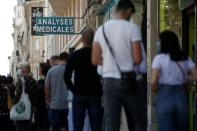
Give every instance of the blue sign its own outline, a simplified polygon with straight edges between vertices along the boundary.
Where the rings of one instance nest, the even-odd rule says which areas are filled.
[[[74,29],[74,18],[72,17],[37,17],[36,20],[36,24],[34,28],[35,29],[37,34],[75,34]]]

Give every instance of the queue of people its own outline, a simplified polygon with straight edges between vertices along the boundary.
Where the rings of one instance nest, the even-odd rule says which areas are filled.
[[[147,73],[146,54],[142,43],[142,39],[139,27],[129,20],[135,12],[135,8],[133,4],[130,0],[120,0],[117,5],[116,12],[116,18],[108,21],[99,27],[96,33],[90,29],[87,29],[82,32],[81,42],[83,46],[82,48],[69,54],[65,52],[60,53],[60,55],[51,57],[49,64],[45,63],[40,63],[39,72],[40,70],[40,79],[37,81],[30,75],[31,71],[30,65],[26,62],[21,63],[18,73],[18,80],[14,86],[12,77],[0,76],[0,123],[12,125],[8,127],[0,126],[0,130],[6,130],[14,131],[14,126],[17,131],[110,131],[120,131],[122,107],[126,115],[129,131],[147,131]],[[156,112],[160,131],[188,131],[188,105],[186,88],[185,83],[189,81],[197,80],[197,73],[196,66],[192,60],[181,50],[177,36],[171,31],[165,31],[160,34],[159,51],[153,60],[151,78],[151,87],[156,96]],[[13,105],[18,103],[23,92],[23,82],[20,77],[24,78],[25,91],[28,95],[31,105],[31,117],[27,120],[15,120],[13,123],[9,118],[9,100],[13,101]],[[73,92],[70,99],[69,92]]]

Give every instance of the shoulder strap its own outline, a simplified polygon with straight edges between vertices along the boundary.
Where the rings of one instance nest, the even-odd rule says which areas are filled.
[[[186,75],[184,71],[179,62],[176,62],[176,63],[181,71],[185,79],[186,79]]]
[[[22,85],[22,92],[24,95],[25,91],[25,81],[24,77],[19,78],[21,79]]]
[[[104,26],[104,24],[102,28],[103,32],[103,35],[107,45],[111,54],[114,59],[116,65],[119,72],[121,73],[121,70],[119,65],[118,64],[118,63],[115,58],[115,55],[111,46],[110,45],[109,41],[106,35]]]

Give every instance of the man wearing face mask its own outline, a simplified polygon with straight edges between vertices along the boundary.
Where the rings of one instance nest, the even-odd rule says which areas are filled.
[[[142,107],[143,102],[140,98],[140,93],[137,82],[136,77],[134,66],[140,64],[142,60],[141,47],[141,36],[139,27],[137,25],[130,21],[131,16],[135,13],[135,8],[131,0],[120,0],[117,5],[116,12],[116,18],[111,20],[107,22],[98,29],[95,35],[94,40],[92,55],[92,63],[95,65],[102,65],[103,88],[103,92],[105,115],[106,123],[105,123],[107,131],[120,131],[120,125],[121,107],[123,107],[125,111],[127,119],[128,126],[130,131],[146,131],[146,120],[144,120],[143,112]]]

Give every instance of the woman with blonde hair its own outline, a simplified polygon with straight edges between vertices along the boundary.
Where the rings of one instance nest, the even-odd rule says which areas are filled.
[[[28,95],[31,103],[31,107],[33,107],[31,109],[35,110],[35,98],[36,94],[37,84],[35,80],[34,78],[33,80],[33,77],[29,75],[31,71],[31,68],[29,63],[27,62],[21,62],[23,63],[19,63],[21,71],[21,76],[19,77],[24,77],[25,83],[25,91]],[[31,131],[31,117],[30,120],[17,120],[16,123],[16,131]],[[22,92],[22,82],[20,78],[17,80],[16,87],[16,94],[14,98],[14,104],[16,104],[20,99]]]

